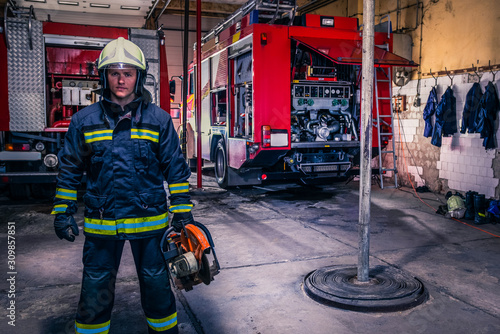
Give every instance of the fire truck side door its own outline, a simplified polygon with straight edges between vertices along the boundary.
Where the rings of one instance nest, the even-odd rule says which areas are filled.
[[[201,70],[201,85],[202,89],[201,100],[201,119],[200,123],[201,131],[201,139],[202,159],[210,160],[210,146],[212,137],[211,130],[211,120],[210,116],[211,111],[210,90],[210,59],[208,58],[202,61]]]

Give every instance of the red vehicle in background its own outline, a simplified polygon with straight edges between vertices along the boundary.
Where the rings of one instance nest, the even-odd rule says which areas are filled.
[[[200,153],[203,160],[215,162],[215,178],[221,187],[256,185],[266,182],[297,180],[305,184],[348,175],[359,158],[360,92],[362,52],[362,38],[357,19],[308,14],[295,18],[295,1],[267,1],[261,0],[249,2],[225,21],[213,29],[202,39],[201,80],[201,119],[188,118],[187,145],[188,158],[193,159]],[[374,156],[389,153],[395,159],[394,150],[383,150],[392,137],[391,66],[415,66],[411,62],[392,53],[392,34],[386,31],[375,33],[376,94],[373,109],[374,128],[373,135]],[[188,81],[188,112],[195,116],[193,99],[195,66],[191,65]],[[201,153],[195,150],[196,122],[201,126]]]
[[[9,185],[12,198],[27,198],[32,191],[34,195],[48,196],[53,192],[57,175],[58,163],[57,154],[64,143],[64,136],[71,120],[71,116],[86,106],[98,101],[100,89],[98,74],[95,63],[103,47],[110,41],[119,37],[130,39],[142,49],[148,61],[149,67],[146,87],[151,92],[154,102],[170,113],[170,96],[163,33],[153,30],[118,28],[36,21],[30,11],[27,17],[4,18],[4,28],[0,36],[0,106],[0,182]]]

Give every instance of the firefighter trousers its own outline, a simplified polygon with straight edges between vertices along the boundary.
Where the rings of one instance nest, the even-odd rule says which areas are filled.
[[[109,330],[111,314],[114,302],[116,278],[125,241],[86,237],[83,253],[83,261],[84,267],[83,271],[82,288],[76,316],[75,330],[77,334],[107,334]],[[172,334],[178,332],[175,298],[170,288],[169,277],[159,245],[161,237],[153,237],[144,239],[130,240],[131,247],[139,281],[142,307],[148,323],[148,333],[165,333]]]

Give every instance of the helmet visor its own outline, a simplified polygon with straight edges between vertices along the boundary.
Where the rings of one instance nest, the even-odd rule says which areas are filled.
[[[104,67],[107,69],[130,69],[136,70],[140,69],[136,66],[130,64],[124,63],[112,63],[114,64],[110,64]]]

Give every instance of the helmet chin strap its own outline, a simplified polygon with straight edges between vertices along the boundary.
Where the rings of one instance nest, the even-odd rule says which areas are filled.
[[[135,87],[135,94],[138,96],[142,94],[142,93],[143,92],[138,90],[143,87],[142,83],[140,83],[142,80],[142,74],[140,70],[137,70],[137,77]]]

